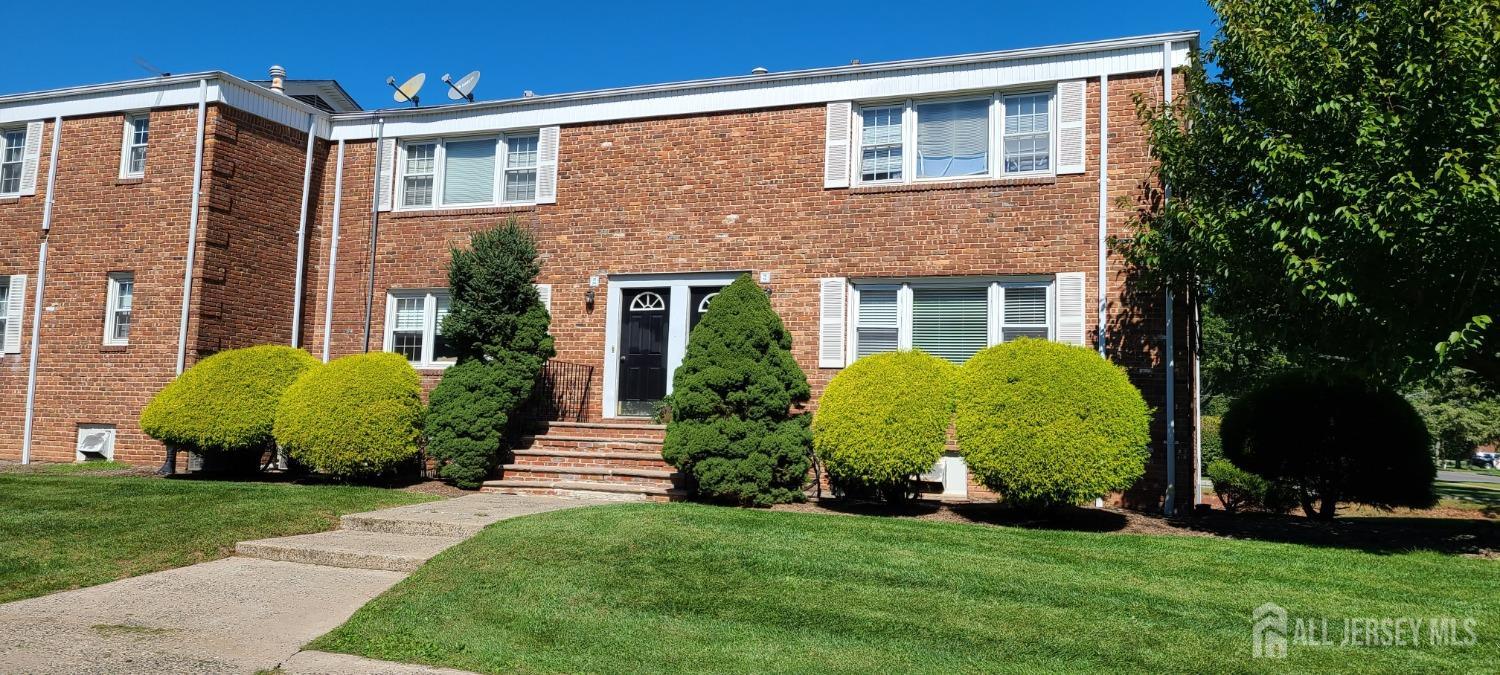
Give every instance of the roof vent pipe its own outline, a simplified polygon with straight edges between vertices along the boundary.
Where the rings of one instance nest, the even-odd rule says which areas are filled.
[[[270,89],[275,92],[281,94],[285,94],[284,87],[284,81],[286,74],[285,69],[279,65],[272,65],[269,70],[270,78]]]
[[[756,75],[766,75],[769,71],[765,67],[757,66],[751,70],[751,74]]]

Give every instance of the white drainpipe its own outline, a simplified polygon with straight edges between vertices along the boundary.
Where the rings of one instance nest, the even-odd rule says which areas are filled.
[[[50,152],[38,261],[38,270],[33,305],[33,311],[30,340],[27,389],[24,416],[24,426],[21,464],[29,464],[33,437],[40,332],[49,242],[49,236],[53,212],[62,118],[59,114],[53,120],[53,136]]]
[[[1165,294],[1165,322],[1166,326],[1165,349],[1165,366],[1166,388],[1165,393],[1166,423],[1166,470],[1167,474],[1164,509],[1164,514],[1170,516],[1175,512],[1176,487],[1176,468],[1175,383],[1174,294],[1169,284]],[[1172,101],[1172,42],[1163,42],[1163,102],[1169,106]],[[1163,205],[1170,196],[1170,188],[1164,185]]]
[[[189,323],[193,273],[195,265],[197,235],[202,187],[202,172],[205,138],[207,90],[207,79],[199,80],[199,100],[197,112],[197,134],[195,151],[188,238],[179,329],[179,341],[175,366],[176,374],[181,374],[185,368],[186,348]]]
[[[364,352],[369,352],[372,326],[373,299],[375,290],[375,277],[377,254],[379,213],[381,198],[379,191],[380,174],[383,169],[382,144],[383,146],[384,121],[381,117],[377,122],[377,134],[374,148],[375,160],[374,180],[372,189],[371,220],[369,235],[369,249],[368,280],[364,321]],[[391,189],[395,190],[394,177]]]
[[[298,237],[296,273],[294,284],[294,308],[291,331],[291,347],[301,347],[301,333],[306,255],[306,245],[311,184],[316,134],[317,118],[310,112],[308,119],[307,142]]]
[[[1108,307],[1107,290],[1107,231],[1108,195],[1108,74],[1100,73],[1100,114],[1099,173],[1098,248],[1098,293],[1097,348],[1101,357],[1106,357]]]
[[[345,148],[344,139],[338,142],[337,151],[335,181],[335,192],[332,215],[332,228],[328,261],[327,287],[325,301],[323,340],[321,358],[325,364],[330,358],[331,333],[338,247],[339,246],[343,172],[343,163]]]

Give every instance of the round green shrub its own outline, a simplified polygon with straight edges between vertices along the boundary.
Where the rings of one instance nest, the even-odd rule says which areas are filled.
[[[946,361],[918,351],[884,353],[863,357],[837,374],[825,388],[812,424],[814,450],[835,489],[847,495],[879,494],[890,500],[901,500],[914,493],[913,475],[927,471],[942,457],[953,412],[952,381],[956,367]]]
[[[448,368],[431,394],[426,419],[429,453],[438,463],[440,476],[462,488],[478,488],[492,471],[501,452],[511,417],[530,396],[539,370],[539,360],[513,352],[510,357],[493,361],[465,360]]]
[[[171,446],[190,448],[202,453],[233,453],[257,451],[272,447],[276,408],[285,390],[304,372],[318,365],[318,360],[303,350],[291,347],[266,345],[220,352],[198,362],[157,393],[141,413],[140,424],[145,433]]]
[[[317,472],[348,478],[372,476],[390,471],[416,457],[420,449],[423,413],[419,375],[400,354],[377,352],[343,357],[308,371],[287,389],[275,414],[274,436],[292,458]]]
[[[1148,451],[1151,412],[1138,390],[1129,381],[1124,370],[1089,349],[1036,339],[1022,339],[981,350],[960,369],[956,387],[956,429],[960,450],[977,480],[1017,504],[1075,504],[1126,489],[1143,475]]]
[[[1348,373],[1300,370],[1280,374],[1235,401],[1222,419],[1221,428],[1224,455],[1230,462],[1294,494],[1309,518],[1332,519],[1340,502],[1356,502],[1382,508],[1431,506],[1436,500],[1433,484],[1436,472],[1426,424],[1408,400],[1392,390]]]

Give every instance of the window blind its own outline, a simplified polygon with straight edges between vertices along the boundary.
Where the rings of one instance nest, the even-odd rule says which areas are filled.
[[[1007,342],[1020,337],[1048,338],[1047,299],[1047,288],[1043,286],[1025,286],[1021,287],[1006,287],[1004,291],[1004,303],[1002,319],[1002,339]]]
[[[899,348],[898,335],[897,289],[886,290],[861,290],[859,297],[856,340],[856,358],[878,353],[895,351]]]
[[[443,200],[445,204],[463,204],[493,202],[496,142],[492,139],[469,141],[454,141],[445,143],[445,153],[443,183]]]
[[[953,362],[961,364],[987,345],[988,337],[988,287],[961,287],[957,288],[914,288],[912,292],[912,347]]]
[[[990,101],[986,99],[964,101],[917,104],[917,122],[918,177],[924,178],[981,175],[988,172],[989,124]]]

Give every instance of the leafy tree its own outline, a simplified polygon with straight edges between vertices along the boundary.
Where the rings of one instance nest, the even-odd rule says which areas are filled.
[[[493,469],[502,451],[515,412],[526,402],[545,361],[556,353],[548,329],[550,318],[533,283],[539,270],[533,238],[512,219],[502,227],[473,234],[469,250],[453,249],[449,266],[451,309],[442,325],[443,334],[457,355],[457,363],[447,369],[431,396],[427,419],[428,450],[438,462],[440,476],[464,488],[477,488]]]
[[[1133,237],[1119,246],[1156,283],[1207,289],[1232,331],[1275,346],[1298,365],[1335,362],[1390,381],[1419,379],[1446,363],[1462,365],[1493,384],[1500,383],[1500,336],[1492,321],[1500,302],[1500,226],[1500,48],[1500,4],[1490,0],[1210,0],[1221,29],[1188,75],[1187,93],[1172,108],[1138,101],[1163,183],[1171,187],[1172,198],[1144,211]]]
[[[666,402],[671,412],[663,452],[665,458],[690,478],[698,493],[712,499],[750,505],[761,505],[800,500],[810,465],[809,415],[793,413],[792,408],[809,400],[810,390],[805,376],[790,353],[791,337],[762,289],[744,274],[718,294],[691,335],[682,364],[674,374],[674,390]]]
[[[1382,508],[1401,506],[1420,508],[1435,504],[1433,485],[1435,469],[1429,449],[1430,438],[1424,423],[1408,401],[1395,392],[1344,372],[1298,370],[1280,374],[1234,402],[1222,420],[1221,429],[1224,457],[1235,466],[1267,479],[1273,488],[1295,495],[1309,518],[1333,519],[1339,502],[1356,502]]]
[[[1442,459],[1467,461],[1480,445],[1500,440],[1500,398],[1488,384],[1471,372],[1455,368],[1445,372],[1408,394],[1408,398],[1425,421],[1433,437],[1435,455]]]

